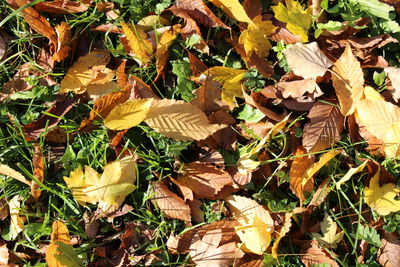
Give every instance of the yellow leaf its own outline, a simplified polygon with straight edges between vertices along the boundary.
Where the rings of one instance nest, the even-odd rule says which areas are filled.
[[[118,91],[119,89],[118,85],[114,82],[106,82],[108,83],[100,84],[91,84],[86,87],[86,91],[91,98],[95,100],[101,97],[102,96],[112,92]]]
[[[376,95],[372,96],[368,98],[375,98],[374,100],[367,99],[359,101],[356,106],[356,118],[359,125],[365,127],[370,133],[383,142],[384,147],[384,151],[387,157],[397,158],[400,154],[400,108],[397,106],[383,100],[378,100]]]
[[[219,130],[226,127],[226,125],[220,124],[210,124],[205,114],[195,105],[179,100],[164,99],[160,100],[154,100],[150,110],[145,120],[146,123],[157,132],[165,135],[165,136],[179,140],[202,140]]]
[[[278,259],[278,250],[279,244],[281,240],[290,230],[291,224],[292,226],[291,220],[294,214],[294,213],[290,212],[292,213],[287,212],[286,214],[285,212],[284,224],[281,229],[278,233],[278,237],[275,240],[271,249],[271,254],[277,261]]]
[[[10,230],[11,236],[11,240],[14,240],[23,229],[23,222],[19,215],[21,206],[21,198],[19,195],[15,195],[8,203],[9,207],[9,212],[11,219]]]
[[[237,20],[241,22],[244,22],[249,24],[253,24],[252,20],[250,18],[247,14],[245,10],[238,0],[210,0],[213,4],[219,8],[221,8],[228,16]]]
[[[139,26],[145,31],[147,32],[153,30],[154,30],[160,27],[168,24],[168,21],[162,17],[158,15],[150,15],[145,17],[144,17],[136,24]]]
[[[86,166],[84,171],[80,168],[76,169],[75,171],[71,172],[70,177],[63,177],[68,187],[79,204],[83,205],[88,202],[93,204],[98,203],[98,207],[102,212],[107,213],[115,211],[122,203],[127,195],[131,193],[135,188],[134,183],[136,179],[136,164],[133,156],[129,156],[115,161],[105,166],[103,174],[100,176],[95,170],[88,166]]]
[[[176,38],[181,26],[178,24],[172,27],[167,31],[162,34],[159,41],[157,45],[156,54],[156,61],[157,77],[158,77],[164,73],[166,65],[168,60],[169,52],[168,50],[171,45]]]
[[[0,174],[3,175],[8,176],[17,180],[28,185],[29,186],[31,186],[31,181],[28,181],[20,172],[16,171],[10,167],[6,165],[2,164],[0,164]]]
[[[395,197],[399,194],[400,190],[395,184],[391,183],[385,184],[381,188],[379,184],[380,172],[380,166],[378,170],[375,174],[370,180],[369,187],[365,187],[365,200],[368,205],[380,215],[384,216],[389,214],[393,212],[397,212],[400,211],[400,200],[396,200]]]
[[[364,98],[368,100],[384,100],[384,99],[376,90],[369,86],[365,86],[364,91]]]
[[[252,253],[262,255],[269,245],[271,240],[271,232],[272,232],[274,223],[268,211],[252,199],[240,196],[233,195],[226,198],[225,199],[235,220],[239,222],[242,225],[234,228],[243,243],[239,246],[243,251]]]
[[[336,184],[336,188],[339,189],[340,189],[342,184],[343,184],[347,181],[355,174],[363,170],[368,162],[368,160],[366,160],[366,161],[357,167],[351,168]]]
[[[276,27],[272,23],[271,21],[262,21],[262,16],[258,14],[253,20],[254,24],[249,24],[246,30],[242,32],[239,38],[239,43],[243,44],[246,52],[247,56],[251,56],[254,51],[258,56],[263,57],[267,57],[272,46],[270,42],[267,38]]]
[[[295,35],[299,35],[302,42],[308,42],[308,31],[312,24],[312,13],[310,9],[303,9],[300,3],[296,1],[292,0],[285,0],[286,8],[280,1],[277,6],[273,6],[272,8],[275,14],[275,18],[283,22],[287,23],[286,28]]]
[[[320,158],[318,162],[314,163],[303,173],[302,178],[302,186],[304,186],[307,182],[310,179],[327,163],[332,159],[338,154],[341,153],[341,150],[330,150],[322,155]]]
[[[46,261],[49,267],[63,267],[76,266],[78,267],[83,265],[81,261],[78,257],[73,247],[70,243],[70,238],[69,234],[68,229],[61,221],[54,221],[53,226],[52,224],[51,242],[49,246],[46,251]]]
[[[152,97],[147,99],[136,99],[128,101],[115,107],[107,116],[104,121],[104,125],[108,128],[114,130],[121,130],[128,129],[137,125],[146,119],[147,114],[148,114],[153,101]]]
[[[331,217],[326,213],[325,214],[324,219],[320,224],[322,235],[318,233],[311,233],[312,236],[317,240],[320,245],[324,245],[328,247],[335,248],[337,247],[337,243],[339,243],[343,238],[344,232],[342,231],[336,234],[337,230],[337,223],[333,221]]]
[[[207,70],[205,74],[212,77],[213,80],[218,81],[221,85],[223,89],[221,95],[222,100],[230,106],[233,107],[237,107],[238,105],[235,98],[236,97],[244,98],[243,97],[241,82],[243,80],[246,70],[242,70],[225,67],[217,67],[213,67]]]
[[[60,87],[60,92],[63,93],[71,92],[80,93],[84,93],[88,84],[103,83],[110,82],[114,75],[113,71],[105,67],[109,61],[110,57],[109,52],[103,51],[92,51],[86,55],[81,57],[74,63],[72,67],[68,69],[67,74],[61,82]]]
[[[121,22],[122,29],[128,41],[129,46],[139,63],[145,65],[149,63],[152,57],[152,51],[153,51],[152,47],[151,42],[147,40],[147,34],[140,28],[133,25],[127,24],[129,23]]]
[[[349,44],[341,56],[334,64],[332,76],[332,82],[339,100],[341,109],[341,113],[345,116],[351,115],[354,111],[355,107],[355,103],[362,98],[364,89],[363,85],[364,83],[363,73],[359,62],[353,54],[351,49]]]

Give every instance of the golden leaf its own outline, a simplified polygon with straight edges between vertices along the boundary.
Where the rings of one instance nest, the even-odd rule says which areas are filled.
[[[161,76],[164,72],[166,67],[169,55],[169,51],[168,50],[171,45],[176,38],[180,30],[181,25],[177,24],[172,27],[167,31],[164,32],[161,36],[159,41],[157,45],[156,54],[156,61],[157,77]]]
[[[31,186],[31,181],[28,181],[20,172],[16,171],[10,167],[6,165],[2,164],[0,164],[0,174],[3,175],[8,176],[17,180],[28,185],[29,186]]]
[[[249,24],[253,24],[252,20],[250,18],[247,14],[245,10],[238,0],[210,0],[214,5],[222,9],[228,16],[237,20],[241,22],[244,22]]]
[[[348,45],[343,53],[339,59],[334,63],[332,75],[332,82],[339,100],[341,109],[341,113],[345,116],[351,115],[354,111],[355,107],[355,103],[361,99],[363,94],[364,88],[363,86],[364,82],[363,73],[360,64],[356,58],[353,54],[349,45]]]
[[[271,249],[271,254],[277,261],[278,257],[278,250],[279,244],[281,240],[290,230],[291,224],[292,226],[291,220],[294,214],[295,213],[289,212],[291,213],[287,212],[286,214],[285,212],[284,224],[281,229],[277,234],[278,234],[278,236],[275,240]]]
[[[288,62],[290,68],[296,75],[301,76],[305,79],[311,78],[315,79],[319,76],[323,76],[329,68],[333,63],[321,52],[316,41],[311,43],[307,44],[298,43],[284,50],[283,52]]]
[[[88,202],[94,204],[99,203],[98,208],[105,213],[110,213],[116,210],[122,203],[127,195],[131,193],[135,188],[134,183],[136,179],[136,164],[133,156],[129,156],[122,159],[112,162],[105,166],[104,171],[102,175],[98,174],[95,170],[88,166],[85,166],[84,172],[81,168],[78,168],[72,172],[71,172],[69,177],[63,177],[68,187],[79,204],[83,205]]]
[[[253,19],[254,24],[249,24],[246,30],[242,32],[239,38],[239,43],[243,45],[245,49],[247,56],[250,57],[254,51],[259,57],[267,57],[272,46],[270,42],[266,36],[269,36],[276,27],[272,23],[271,21],[262,21],[262,16],[260,15]]]
[[[145,65],[149,63],[152,57],[152,51],[153,51],[152,47],[151,42],[147,40],[147,34],[140,28],[121,21],[121,25],[129,45],[134,55],[139,62],[139,64]]]
[[[225,199],[235,220],[239,222],[242,225],[235,227],[235,230],[242,242],[241,249],[246,252],[262,255],[269,245],[271,240],[271,234],[274,223],[268,211],[255,201],[249,198],[233,195],[226,198]]]
[[[396,185],[392,183],[387,183],[381,187],[379,183],[380,173],[380,166],[375,175],[371,179],[368,187],[365,187],[365,200],[368,205],[380,215],[384,216],[389,214],[393,212],[397,212],[400,211],[400,200],[395,199],[399,193],[400,189],[396,187]]]
[[[308,31],[312,24],[312,17],[311,13],[312,13],[310,9],[303,9],[300,3],[296,1],[292,0],[285,0],[286,8],[280,1],[277,6],[273,6],[272,8],[275,14],[275,18],[283,22],[287,23],[286,28],[295,35],[299,35],[302,42],[308,42]]]
[[[362,171],[365,167],[368,162],[368,160],[366,160],[360,165],[356,167],[349,169],[347,173],[336,183],[336,187],[337,189],[341,189],[341,185],[345,183],[346,181],[350,180],[351,177],[355,174]]]
[[[331,217],[326,213],[325,214],[324,219],[320,224],[322,235],[318,233],[311,233],[312,236],[317,240],[320,245],[324,245],[328,247],[335,248],[337,247],[337,243],[339,243],[343,238],[344,232],[342,231],[338,233],[337,232],[337,223],[333,221]]]
[[[115,107],[107,116],[104,121],[104,125],[108,128],[114,130],[121,130],[128,129],[137,125],[146,119],[153,101],[153,98],[147,99],[136,99],[128,101]]]
[[[221,67],[213,67],[206,71],[205,74],[212,77],[213,80],[218,81],[221,85],[223,89],[221,95],[222,100],[230,106],[233,107],[237,107],[238,105],[236,101],[235,97],[243,98],[241,82],[243,80],[246,70],[242,70],[225,67]]]
[[[81,57],[74,63],[72,67],[68,69],[67,74],[61,82],[60,87],[60,92],[63,93],[71,92],[80,93],[85,93],[86,87],[90,84],[103,83],[108,82],[112,79],[114,75],[113,71],[110,70],[105,67],[108,62],[109,62],[110,58],[109,52],[103,51],[92,51],[86,55]]]
[[[179,100],[164,99],[160,100],[153,100],[153,102],[145,120],[146,123],[157,132],[165,135],[165,136],[179,140],[202,140],[219,130],[226,127],[226,125],[220,124],[210,124],[205,114],[195,105]]]

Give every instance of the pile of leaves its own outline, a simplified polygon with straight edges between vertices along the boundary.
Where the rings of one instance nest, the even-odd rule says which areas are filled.
[[[0,24],[0,266],[110,266],[158,265],[177,266],[400,266],[400,163],[400,67],[399,25],[400,3],[390,0],[299,1],[223,0],[166,0],[60,1],[1,0]]]

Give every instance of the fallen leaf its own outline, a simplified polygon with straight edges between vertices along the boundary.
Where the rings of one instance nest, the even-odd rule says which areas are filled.
[[[323,76],[328,69],[333,65],[333,62],[326,57],[321,51],[318,46],[316,42],[311,43],[307,44],[298,43],[284,50],[283,52],[288,62],[290,68],[295,74],[304,78],[305,79],[315,79],[320,76]]]
[[[62,267],[75,266],[79,267],[83,265],[76,252],[71,244],[71,240],[68,229],[61,221],[54,221],[52,226],[51,241],[50,245],[46,248],[46,261],[49,267]]]
[[[363,86],[364,82],[363,73],[360,64],[352,53],[350,46],[348,45],[342,55],[334,64],[332,71],[332,82],[339,100],[341,113],[345,116],[351,115],[354,111],[356,104],[356,102],[360,100],[363,95],[364,88]]]
[[[395,101],[398,102],[400,98],[400,69],[398,68],[392,67],[388,67],[383,70],[387,73],[387,74],[392,86],[394,89],[392,94]]]
[[[20,195],[15,195],[8,203],[9,208],[9,212],[11,219],[10,227],[9,230],[11,235],[10,238],[12,240],[16,239],[19,233],[23,231],[24,226],[23,221],[19,214],[20,214],[21,208],[21,203],[22,199]]]
[[[381,238],[382,244],[380,248],[379,248],[377,257],[378,261],[382,266],[387,267],[396,267],[400,265],[400,243],[399,238],[395,235],[391,233],[387,233],[385,232],[382,239]]]
[[[339,267],[339,266],[334,260],[331,255],[326,252],[319,246],[317,241],[315,240],[304,240],[302,243],[302,247],[300,253],[302,253],[301,257],[300,255],[301,260],[307,267],[311,267],[315,265],[322,264],[327,264],[331,266],[332,267]]]
[[[135,188],[134,183],[136,179],[136,164],[133,155],[110,163],[105,166],[102,176],[89,166],[85,166],[85,169],[79,168],[70,173],[70,177],[64,177],[64,180],[71,191],[74,197],[80,205],[85,205],[85,203],[98,204],[99,210],[104,214],[115,212],[122,203],[127,195],[131,193]]]
[[[345,183],[346,181],[350,180],[351,177],[355,174],[362,171],[364,169],[368,162],[368,160],[366,160],[360,165],[356,167],[352,168],[350,168],[346,174],[337,182],[336,183],[336,187],[339,191],[341,189],[341,185]]]
[[[311,233],[311,234],[317,241],[320,245],[322,245],[336,249],[335,248],[337,247],[337,243],[339,243],[343,238],[344,232],[342,231],[338,233],[337,232],[337,223],[333,221],[331,217],[326,213],[325,213],[323,221],[320,223],[321,231],[322,235],[318,233]]]
[[[167,31],[162,34],[157,44],[156,55],[156,61],[157,77],[154,79],[156,80],[164,74],[167,63],[169,56],[169,52],[168,50],[171,45],[176,38],[180,30],[180,24],[176,24],[171,28]]]
[[[344,128],[344,117],[341,113],[339,109],[333,104],[328,104],[320,102],[316,102],[311,109],[308,115],[310,122],[304,125],[302,145],[306,148],[308,152],[317,152],[330,147],[340,140],[340,135]]]
[[[262,255],[269,246],[271,241],[271,235],[274,225],[274,223],[268,211],[255,201],[245,197],[232,195],[226,198],[225,199],[233,216],[233,218],[241,224],[241,226],[236,226],[235,231],[243,243],[238,246],[244,251],[252,253]]]
[[[154,100],[150,110],[145,120],[144,121],[153,129],[157,132],[165,135],[165,136],[179,140],[200,140],[204,139],[215,132],[226,127],[226,125],[210,124],[210,123],[204,113],[194,105],[180,100],[161,99],[163,100]]]
[[[4,164],[0,164],[0,174],[3,175],[8,176],[17,180],[21,182],[27,184],[25,185],[31,186],[31,181],[28,181],[20,172],[16,171],[10,167]]]
[[[44,159],[42,154],[42,150],[40,144],[34,144],[34,152],[32,160],[33,168],[33,174],[36,179],[42,183],[44,180]],[[35,200],[38,200],[41,194],[40,187],[41,186],[34,181],[32,181],[31,186],[31,193]]]
[[[365,200],[368,205],[375,211],[380,215],[383,216],[387,215],[391,213],[400,211],[400,200],[395,199],[399,193],[400,189],[396,187],[396,185],[392,183],[385,184],[381,187],[379,182],[380,178],[380,166],[371,179],[368,187],[365,187]]]
[[[9,208],[8,203],[6,198],[2,197],[1,199],[0,197],[0,220],[2,220],[6,219],[9,215]],[[1,256],[0,258],[1,260]]]
[[[208,115],[218,110],[222,106],[221,99],[221,90],[218,81],[213,81],[210,77],[206,77],[203,85],[194,91],[195,98],[190,102],[199,108],[207,115]]]
[[[86,87],[86,91],[90,98],[95,100],[98,99],[103,96],[109,94],[109,93],[118,91],[121,88],[114,82],[106,82],[108,83],[100,84],[90,84]]]
[[[56,1],[52,1],[40,2],[35,5],[35,9],[39,11],[50,13],[59,14],[65,14],[76,13],[85,12],[88,8],[91,2],[91,0],[76,1],[62,0],[64,1],[58,0],[54,0]]]
[[[367,131],[383,142],[384,147],[384,151],[387,157],[395,158],[399,156],[400,150],[400,111],[399,107],[383,100],[377,99],[372,100],[370,99],[359,100],[356,106],[356,118],[357,122],[360,127],[365,127]]]
[[[66,75],[60,84],[60,92],[63,93],[72,92],[80,94],[85,92],[86,88],[89,84],[103,84],[110,81],[113,78],[114,74],[110,69],[106,68],[106,64],[110,61],[110,53],[106,51],[92,51],[84,56],[80,57],[68,70]]]
[[[314,101],[314,99],[322,95],[323,93],[314,79],[305,79],[303,80],[298,80],[287,82],[280,82],[276,84],[278,90],[282,92],[282,95],[285,99],[290,97],[300,102]]]
[[[231,175],[225,171],[218,169],[211,165],[200,163],[193,162],[184,165],[184,170],[185,174],[178,177],[178,182],[182,183],[188,187],[200,198],[215,199],[219,192],[226,186],[232,185],[233,181]]]
[[[237,107],[238,105],[236,101],[235,97],[243,97],[241,82],[244,78],[246,70],[235,69],[226,67],[212,67],[205,72],[206,75],[210,76],[213,80],[218,81],[221,85],[223,89],[221,95],[222,100],[227,104],[232,107]]]
[[[128,79],[128,84],[132,86],[129,99],[139,99],[150,98],[159,99],[159,97],[151,88],[151,87],[138,77],[134,76],[130,76]]]
[[[7,43],[0,33],[0,60],[2,60],[6,52],[7,47]]]
[[[312,22],[312,17],[310,9],[303,9],[300,3],[294,0],[285,0],[286,8],[280,1],[277,6],[271,6],[275,14],[275,18],[283,22],[287,23],[286,28],[295,35],[299,35],[302,42],[308,42],[308,30],[310,29]]]
[[[219,8],[221,8],[228,16],[237,20],[241,22],[244,22],[249,24],[253,24],[252,20],[250,18],[247,14],[243,7],[238,0],[210,0],[213,4]]]
[[[9,266],[8,261],[9,263],[9,252],[6,244],[5,243],[0,245],[0,266]]]
[[[253,23],[248,25],[247,29],[242,32],[239,38],[239,43],[243,45],[247,55],[250,57],[254,51],[258,56],[263,57],[267,57],[272,46],[270,42],[267,37],[270,35],[275,28],[271,21],[263,21],[261,14],[253,19]]]
[[[278,247],[281,240],[285,235],[289,232],[292,225],[291,221],[294,214],[292,213],[285,213],[284,223],[280,230],[277,234],[278,236],[275,240],[271,249],[271,254],[277,261],[278,257]]]
[[[147,35],[140,27],[136,27],[132,24],[124,23],[126,22],[121,22],[122,28],[128,42],[130,48],[133,53],[133,55],[140,65],[147,65],[150,61],[152,57],[152,51],[153,51],[151,43],[147,39]]]
[[[188,201],[188,203],[190,207],[192,219],[195,223],[202,223],[205,221],[204,216],[205,215],[204,212],[201,207],[202,207],[203,203],[199,200],[197,199],[192,200]]]
[[[156,203],[160,210],[168,217],[174,219],[179,219],[187,222],[191,222],[191,213],[189,205],[181,198],[171,191],[168,188],[163,181],[159,181],[154,184],[154,189],[155,195],[153,199]]]
[[[69,25],[65,22],[64,21],[55,27],[58,39],[57,40],[57,44],[55,48],[55,51],[53,55],[53,59],[56,63],[62,61],[68,56],[71,49],[70,45],[72,38],[71,29]]]
[[[114,130],[121,130],[128,129],[137,125],[146,119],[151,107],[153,101],[152,97],[148,99],[137,99],[128,101],[115,107],[107,116],[104,120],[104,125],[108,128]]]

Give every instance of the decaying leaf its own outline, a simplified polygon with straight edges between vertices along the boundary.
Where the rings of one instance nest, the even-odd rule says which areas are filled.
[[[340,135],[344,128],[344,116],[341,114],[339,109],[333,104],[328,104],[320,102],[316,102],[311,109],[308,115],[310,122],[305,125],[304,128],[303,138],[302,142],[304,147],[306,148],[308,152],[316,152],[330,147],[340,140]]]
[[[283,22],[287,23],[286,28],[291,32],[296,35],[300,36],[302,42],[308,42],[308,30],[310,29],[312,22],[312,17],[311,13],[312,13],[310,9],[303,9],[301,5],[298,1],[292,0],[285,0],[286,8],[280,1],[277,6],[273,6],[272,8],[275,14],[275,18]]]
[[[177,24],[172,27],[167,31],[162,34],[158,43],[157,42],[156,57],[156,62],[157,76],[155,80],[164,74],[169,55],[169,51],[168,50],[171,45],[176,38],[179,32],[181,27],[180,24]]]
[[[310,78],[315,79],[319,76],[323,76],[328,69],[332,66],[333,62],[326,57],[319,48],[316,42],[311,43],[307,44],[298,43],[290,47],[283,51],[284,54],[292,71],[297,75],[303,77],[305,80]]]
[[[9,207],[9,212],[11,219],[10,229],[9,229],[11,236],[10,234],[10,239],[13,240],[17,237],[19,233],[23,231],[24,226],[22,218],[20,216],[21,203],[22,199],[20,195],[16,195],[9,201],[8,205]]]
[[[75,266],[79,267],[83,266],[82,262],[71,244],[71,240],[68,229],[65,224],[60,221],[54,221],[52,226],[51,241],[50,245],[46,248],[46,261],[49,267],[64,267]]]
[[[363,94],[364,88],[363,86],[364,82],[363,73],[360,64],[356,58],[353,54],[351,49],[349,45],[348,45],[342,55],[334,64],[332,71],[332,82],[339,100],[341,113],[345,116],[351,115],[354,111],[356,104],[361,98]]]
[[[301,254],[302,253],[301,257],[301,261],[308,267],[311,267],[320,264],[327,264],[331,266],[332,267],[339,267],[339,266],[334,260],[330,254],[329,254],[319,246],[317,241],[315,240],[306,240],[302,242]]]
[[[254,51],[258,56],[263,57],[267,57],[272,46],[270,42],[267,37],[270,35],[275,28],[271,21],[262,21],[262,16],[260,15],[253,19],[253,24],[249,24],[247,29],[242,32],[239,38],[239,42],[243,45],[247,55],[250,57]]]
[[[149,63],[152,57],[152,53],[153,49],[150,41],[147,40],[147,34],[139,27],[135,27],[134,25],[123,22],[121,22],[122,28],[134,57],[139,63],[145,65]]]
[[[70,173],[70,177],[63,177],[68,187],[79,204],[84,205],[88,203],[94,204],[98,203],[99,210],[105,214],[115,211],[122,203],[127,195],[131,193],[135,188],[134,183],[136,179],[136,166],[135,159],[132,155],[110,163],[105,166],[102,176],[92,168],[85,165],[85,169],[79,168]]]
[[[222,9],[228,16],[237,20],[241,22],[245,22],[249,24],[253,24],[252,20],[250,18],[247,14],[245,10],[238,0],[210,0],[214,5]]]
[[[370,180],[368,187],[365,187],[365,200],[368,205],[375,211],[380,215],[384,216],[389,214],[393,212],[397,212],[400,211],[400,200],[395,199],[400,192],[400,189],[396,187],[396,185],[392,183],[388,183],[381,186],[379,182],[380,178],[380,166],[377,171]]]
[[[163,181],[159,181],[154,184],[154,189],[155,195],[153,199],[157,204],[160,210],[164,212],[167,217],[174,219],[179,219],[187,222],[191,222],[191,213],[189,205],[181,198],[177,195],[171,191],[170,191]]]
[[[271,255],[276,259],[278,259],[278,247],[281,240],[290,230],[292,223],[291,224],[292,216],[295,215],[291,212],[287,212],[289,213],[285,213],[284,223],[280,231],[276,234],[278,234],[278,236],[275,240],[271,249]]]
[[[32,160],[34,171],[33,169],[33,174],[36,179],[41,182],[43,182],[44,178],[44,159],[42,154],[42,150],[40,144],[35,144],[34,147],[34,152]],[[35,181],[32,181],[31,186],[31,193],[35,200],[38,200],[41,194],[40,187]]]
[[[385,267],[395,267],[400,265],[400,243],[399,238],[392,233],[384,233],[382,240],[381,238],[382,244],[380,248],[379,247],[378,256],[378,260],[381,265]]]
[[[252,253],[262,255],[269,246],[271,241],[271,232],[272,232],[274,223],[268,211],[255,201],[245,197],[233,195],[226,198],[225,199],[232,213],[235,220],[239,222],[241,225],[234,228],[243,243],[239,246],[243,251]]]
[[[52,1],[40,2],[35,5],[35,9],[39,11],[57,14],[63,14],[78,13],[83,12],[87,10],[92,0],[75,1],[67,0],[54,0],[56,1]]]
[[[337,232],[337,223],[333,221],[331,217],[326,213],[325,213],[323,221],[320,223],[321,227],[321,231],[322,235],[318,233],[311,233],[311,234],[317,241],[320,245],[323,245],[329,247],[336,248],[338,243],[343,239],[344,232],[342,231],[338,233]]]

